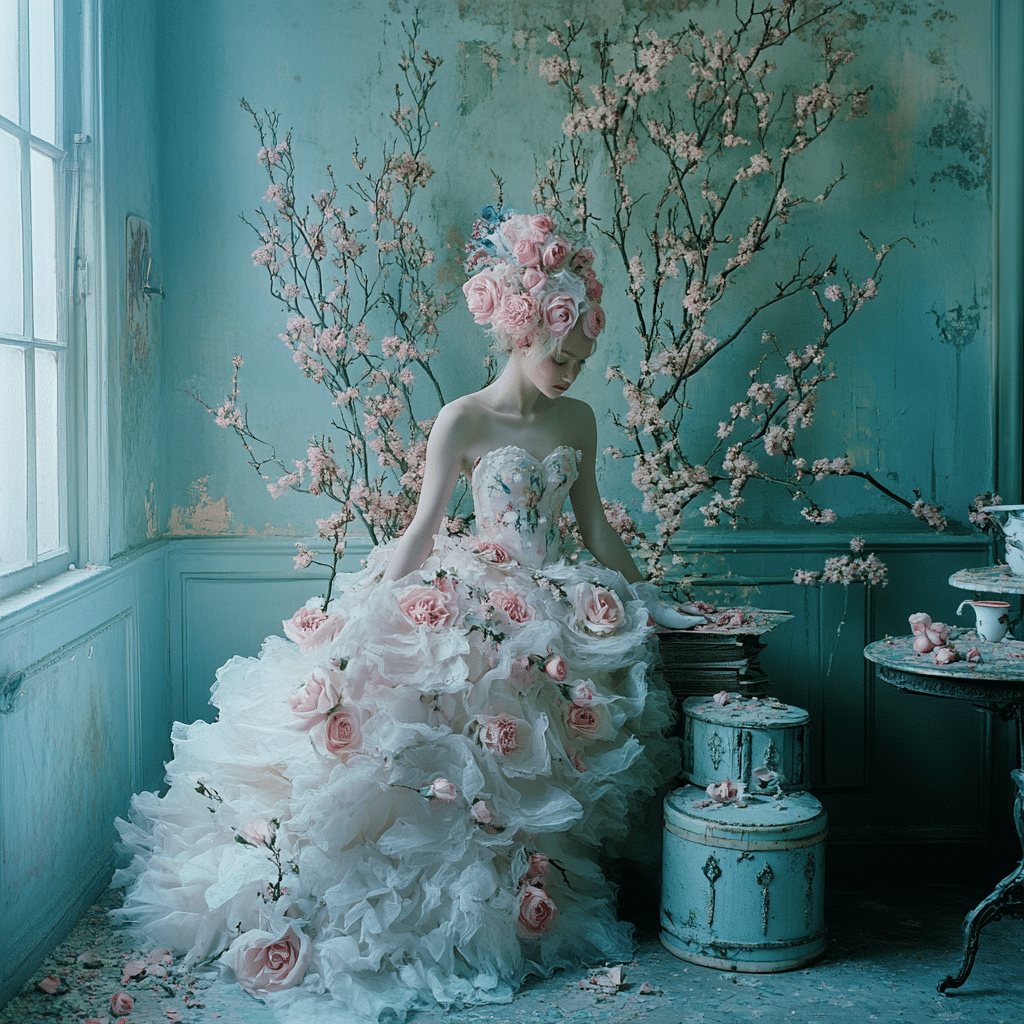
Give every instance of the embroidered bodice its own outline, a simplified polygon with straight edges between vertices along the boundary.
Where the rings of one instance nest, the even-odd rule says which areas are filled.
[[[560,446],[541,460],[518,446],[506,446],[487,453],[475,465],[472,478],[472,489],[476,519],[477,541],[497,544],[514,560],[525,566],[538,567],[557,558],[560,539],[557,525],[565,499],[577,477],[580,453],[568,446]]]

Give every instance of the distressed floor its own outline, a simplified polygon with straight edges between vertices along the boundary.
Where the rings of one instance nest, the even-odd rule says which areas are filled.
[[[975,968],[964,987],[944,996],[936,992],[936,982],[959,966],[962,916],[985,892],[954,885],[865,884],[829,888],[826,906],[830,940],[825,957],[805,970],[767,975],[725,973],[685,963],[665,951],[652,931],[643,936],[636,959],[622,967],[624,988],[609,996],[579,988],[590,972],[568,972],[529,987],[508,1006],[413,1014],[409,1024],[478,1024],[491,1021],[513,1024],[644,1022],[648,1024],[733,1024],[740,1021],[858,1024],[868,1021],[1024,1023],[1024,921],[997,921],[984,929]],[[109,889],[13,1000],[0,1011],[0,1024],[46,1024],[119,1019],[110,1009],[110,996],[124,988],[136,1001],[125,1024],[207,1024],[273,1024],[272,1014],[234,985],[217,984],[210,974],[185,975],[172,964],[165,980],[150,976],[121,985],[122,965],[137,954],[123,933],[109,925],[103,910],[118,899]],[[36,983],[49,974],[61,980],[61,988],[51,996],[39,990]],[[646,982],[655,994],[641,994]]]

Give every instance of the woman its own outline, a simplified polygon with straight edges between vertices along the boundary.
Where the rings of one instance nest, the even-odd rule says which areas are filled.
[[[289,1021],[399,1020],[415,1007],[508,1001],[524,978],[563,966],[631,956],[631,927],[615,919],[613,891],[602,876],[598,855],[615,855],[642,803],[674,779],[678,765],[670,698],[652,679],[652,617],[678,628],[704,621],[661,605],[605,517],[595,478],[596,424],[589,406],[564,395],[592,353],[603,323],[591,249],[571,247],[546,217],[507,212],[477,222],[468,263],[467,301],[477,323],[488,324],[510,358],[494,383],[443,408],[431,430],[418,511],[402,538],[378,549],[326,609],[301,608],[256,659],[235,658],[219,671],[212,701],[221,709],[218,722],[175,726],[168,795],[140,794],[133,802],[132,822],[117,822],[133,861],[114,882],[131,884],[120,916],[136,924],[152,943],[186,954],[187,964],[217,958],[226,972]],[[437,533],[460,473],[472,479],[476,532],[467,539]],[[566,496],[597,567],[570,565],[560,558],[558,522]]]

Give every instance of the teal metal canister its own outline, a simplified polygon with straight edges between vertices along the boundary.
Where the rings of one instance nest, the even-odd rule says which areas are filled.
[[[691,697],[683,703],[683,771],[691,783],[703,787],[727,778],[744,784],[750,792],[756,792],[759,787],[758,773],[771,778],[771,789],[776,788],[776,780],[786,789],[806,789],[809,784],[809,716],[807,711],[770,698],[749,698],[733,693],[727,703],[719,704],[711,697]]]
[[[817,958],[825,950],[824,901],[824,848],[828,819],[819,801],[809,793],[748,797],[744,803],[710,803],[704,790],[687,785],[667,795],[664,804],[663,885],[661,909],[661,941],[670,952],[685,960],[713,968],[747,972],[767,973],[795,969]]]

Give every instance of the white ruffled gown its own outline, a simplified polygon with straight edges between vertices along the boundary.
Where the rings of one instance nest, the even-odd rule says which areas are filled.
[[[348,578],[324,616],[314,601],[284,625],[291,639],[269,637],[259,658],[234,658],[218,671],[211,701],[221,710],[215,723],[175,724],[167,795],[137,794],[128,820],[116,822],[131,862],[113,880],[128,887],[123,909],[113,912],[143,933],[148,944],[185,954],[188,965],[219,957],[225,970],[289,1021],[404,1020],[410,1008],[508,1001],[525,977],[562,967],[631,957],[633,928],[615,918],[615,894],[598,866],[598,857],[619,854],[651,797],[674,780],[679,764],[670,696],[650,672],[657,655],[648,613],[621,575],[605,568],[574,566],[558,558],[557,518],[577,472],[578,452],[562,446],[541,461],[517,447],[504,447],[480,459],[471,478],[478,532],[467,539],[440,536],[421,569],[395,584],[377,582],[390,551],[377,548],[365,570]],[[648,860],[658,858],[657,831],[646,831]]]

